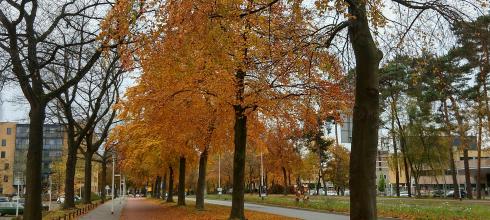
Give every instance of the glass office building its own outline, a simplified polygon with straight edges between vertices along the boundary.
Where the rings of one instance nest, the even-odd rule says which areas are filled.
[[[64,126],[57,124],[44,124],[44,130],[42,164],[42,176],[45,181],[51,173],[51,163],[62,159],[63,150],[64,142]],[[29,141],[29,124],[16,124],[16,141],[15,145],[14,168],[14,185],[25,185],[26,162],[27,158],[27,152]]]

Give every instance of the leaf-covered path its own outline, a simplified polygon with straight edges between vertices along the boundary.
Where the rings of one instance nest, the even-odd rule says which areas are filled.
[[[230,209],[229,207],[216,205],[208,205],[204,211],[197,211],[194,207],[194,202],[188,201],[187,206],[179,207],[174,203],[167,203],[160,200],[139,198],[129,198],[122,212],[120,219],[123,220],[163,220],[167,219],[172,220],[176,219],[183,220],[216,220],[221,219],[225,220],[229,218]],[[293,220],[298,219],[254,211],[245,211],[245,215],[248,219],[261,220]]]

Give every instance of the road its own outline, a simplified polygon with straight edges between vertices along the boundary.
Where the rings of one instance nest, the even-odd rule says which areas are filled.
[[[298,209],[277,207],[273,206],[269,206],[247,203],[245,203],[245,209],[255,211],[273,214],[290,217],[302,219],[313,220],[326,220],[324,219],[333,220],[349,220],[349,216],[345,215],[319,212]],[[213,200],[205,200],[205,204],[206,203],[225,206],[231,206],[231,201]],[[189,200],[195,201],[195,198],[186,198]]]

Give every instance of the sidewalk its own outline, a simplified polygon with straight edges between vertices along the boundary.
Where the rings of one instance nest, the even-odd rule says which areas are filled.
[[[122,212],[122,210],[126,203],[126,199],[116,198],[114,201],[114,214],[111,214],[112,201],[108,201],[101,205],[95,209],[84,215],[79,218],[81,220],[119,220]]]

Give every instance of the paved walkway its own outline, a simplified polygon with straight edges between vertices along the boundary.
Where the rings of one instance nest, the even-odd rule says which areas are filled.
[[[155,220],[170,219],[164,215],[168,213],[168,207],[166,208],[157,203],[152,201],[145,198],[128,198],[128,200],[120,219],[123,220]]]
[[[334,214],[319,212],[305,210],[290,208],[286,208],[271,206],[262,205],[247,203],[245,203],[245,209],[255,211],[273,214],[290,217],[309,220],[350,220],[349,216],[345,215],[338,214]],[[231,201],[214,200],[210,200],[206,199],[205,202],[206,203],[225,206],[231,206]],[[186,198],[189,200],[195,200],[195,198]]]
[[[112,203],[111,201],[107,201],[103,204],[99,206],[95,209],[84,215],[79,218],[79,220],[119,220],[122,212],[122,210],[126,203],[126,199],[116,198],[114,201],[114,214],[111,214]]]

